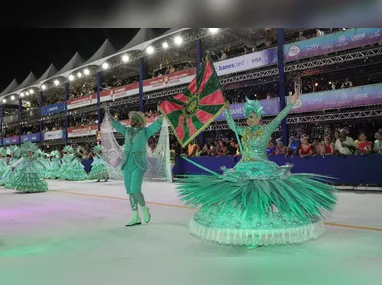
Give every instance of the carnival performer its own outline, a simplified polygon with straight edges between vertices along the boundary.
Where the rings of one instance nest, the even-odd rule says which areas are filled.
[[[50,165],[45,173],[45,178],[48,179],[58,179],[61,169],[60,153],[56,150],[55,150],[50,153]]]
[[[40,163],[36,166],[40,168],[40,169],[42,176],[45,178],[46,171],[48,170],[50,165],[50,160],[49,162],[47,154],[43,151],[39,149],[38,148],[37,155],[37,159]]]
[[[31,193],[44,192],[48,190],[48,185],[46,181],[45,181],[41,172],[41,167],[38,165],[42,163],[38,160],[38,148],[35,144],[28,142],[22,144],[21,149],[21,153],[22,157],[16,162],[12,166],[13,169],[17,168],[18,170],[12,183],[12,188],[19,192],[27,193]]]
[[[162,116],[157,120],[147,127],[145,117],[142,112],[131,111],[129,114],[129,118],[131,123],[131,127],[126,127],[110,115],[108,107],[105,107],[105,113],[110,121],[115,130],[124,136],[125,145],[124,150],[124,160],[121,167],[123,174],[126,191],[129,196],[131,207],[133,212],[133,216],[130,222],[125,226],[141,225],[141,220],[138,211],[138,205],[142,206],[141,207],[145,223],[150,223],[151,215],[148,207],[146,206],[144,197],[142,193],[142,184],[145,171],[147,171],[147,153],[146,146],[148,139],[158,131],[160,130],[162,124],[163,118]]]
[[[11,146],[7,147],[7,155],[11,157],[9,158],[8,163],[8,168],[4,173],[0,181],[0,186],[5,186],[12,182],[15,174],[16,176],[16,171],[13,171],[12,168],[13,164],[17,161],[20,156],[20,148],[16,146]]]
[[[88,177],[84,169],[84,165],[81,162],[80,156],[79,158],[80,153],[71,147],[67,149],[68,154],[67,158],[68,162],[65,172],[62,174],[62,178],[67,180],[74,181],[83,181],[88,179]]]
[[[7,170],[8,169],[7,164],[7,153],[6,149],[2,148],[0,148],[0,179]]]
[[[226,112],[227,121],[231,129],[242,138],[242,160],[232,169],[223,168],[223,175],[218,174],[205,168],[202,168],[214,175],[192,175],[181,179],[181,183],[177,187],[181,198],[187,206],[197,207],[202,206],[189,223],[190,233],[200,238],[224,244],[246,246],[251,249],[259,246],[266,245],[301,243],[311,239],[316,239],[325,233],[322,219],[323,211],[332,211],[336,203],[336,199],[334,187],[324,183],[328,178],[312,174],[291,174],[292,165],[279,166],[267,159],[266,148],[272,134],[280,123],[288,114],[298,99],[298,94],[291,96],[289,104],[280,113],[276,118],[267,125],[261,125],[261,119],[263,111],[259,101],[246,99],[244,112],[248,126],[236,126],[229,110],[229,104],[226,103]]]
[[[100,179],[104,179],[106,183],[109,177],[108,173],[103,156],[104,149],[103,149],[102,145],[97,145],[93,150],[94,154],[93,158],[94,160],[91,165],[92,166],[91,171],[89,175],[90,179],[97,179],[97,182],[100,182]]]
[[[66,179],[65,176],[66,171],[70,168],[71,157],[70,154],[73,150],[72,146],[68,145],[63,148],[62,153],[63,153],[62,162],[60,170],[59,177],[61,179]]]

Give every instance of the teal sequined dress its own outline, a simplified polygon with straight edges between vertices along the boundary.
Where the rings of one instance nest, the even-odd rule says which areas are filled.
[[[226,111],[227,121],[230,127],[241,135],[243,148],[242,160],[232,169],[223,169],[223,175],[196,175],[186,176],[177,187],[181,198],[190,207],[201,207],[189,223],[190,233],[202,239],[224,244],[248,246],[300,243],[311,239],[315,239],[324,234],[324,228],[322,220],[322,211],[332,211],[336,203],[335,188],[324,183],[327,178],[311,174],[291,174],[292,165],[279,166],[267,159],[266,150],[269,139],[281,121],[288,113],[294,105],[289,104],[272,122],[264,126],[242,127],[236,126],[229,111]]]

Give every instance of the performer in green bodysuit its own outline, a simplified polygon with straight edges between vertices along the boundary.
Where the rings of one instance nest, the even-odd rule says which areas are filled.
[[[113,118],[108,111],[108,107],[106,106],[105,111],[114,129],[122,135],[124,136],[124,160],[122,163],[122,169],[126,191],[128,195],[133,213],[132,220],[125,226],[132,226],[141,224],[141,222],[138,211],[138,204],[140,205],[143,213],[145,223],[149,223],[151,216],[148,207],[146,206],[144,197],[141,191],[144,173],[147,169],[147,152],[146,148],[147,140],[158,131],[160,130],[162,124],[163,118],[162,116],[157,120],[147,127],[144,114],[141,112],[137,112],[133,111],[129,113],[129,118],[131,123],[131,127],[127,127],[122,124]]]
[[[294,95],[285,109],[272,121],[267,125],[261,125],[262,107],[258,101],[247,100],[245,104],[245,115],[247,119],[248,126],[236,126],[227,105],[226,115],[228,124],[242,139],[242,159],[233,169],[223,169],[223,175],[204,169],[214,175],[192,175],[181,180],[177,188],[183,201],[188,205],[194,207],[202,206],[192,219],[189,226],[192,234],[200,238],[224,244],[247,246],[249,248],[265,245],[299,243],[320,237],[324,232],[322,217],[322,211],[332,211],[336,203],[335,188],[325,183],[326,178],[318,175],[301,173],[291,174],[292,165],[279,166],[273,162],[269,161],[266,152],[266,147],[273,132],[290,111],[297,100],[299,95]]]

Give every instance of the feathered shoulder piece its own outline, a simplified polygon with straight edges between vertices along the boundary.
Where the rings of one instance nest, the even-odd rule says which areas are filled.
[[[4,157],[7,155],[7,150],[3,148],[0,148],[0,155]]]
[[[257,117],[261,117],[264,113],[263,108],[258,100],[251,100],[246,97],[246,100],[244,108],[244,113],[245,117],[249,117],[249,116],[251,113],[255,113]]]

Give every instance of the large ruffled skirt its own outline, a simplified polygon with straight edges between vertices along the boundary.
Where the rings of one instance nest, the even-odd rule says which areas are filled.
[[[48,191],[48,186],[47,182],[43,179],[41,175],[37,173],[28,173],[22,172],[20,171],[16,176],[11,186],[11,188],[17,190],[18,192],[31,193],[43,192]]]
[[[104,161],[100,159],[95,159],[92,164],[91,172],[89,174],[89,179],[104,179],[109,177],[109,175],[105,165]]]
[[[9,187],[14,179],[15,178],[16,170],[14,171],[13,172],[11,168],[7,168],[7,169],[1,178],[0,182],[0,186],[5,186],[7,188],[12,188],[10,187]]]
[[[84,169],[84,165],[77,159],[74,159],[70,164],[66,165],[66,169],[62,172],[60,178],[72,181],[83,181],[88,179],[88,175],[86,173]]]
[[[0,160],[0,179],[3,175],[8,169],[7,165],[4,159]]]
[[[250,246],[301,243],[313,239],[317,239],[325,232],[322,220],[324,211],[332,211],[336,203],[335,188],[327,184],[328,178],[311,174],[290,174],[291,165],[286,165],[281,167],[271,161],[257,161],[255,162],[240,162],[232,169],[223,169],[223,175],[193,175],[182,178],[177,186],[181,199],[188,206],[201,208],[194,216],[189,224],[190,232],[199,238],[224,244]]]

